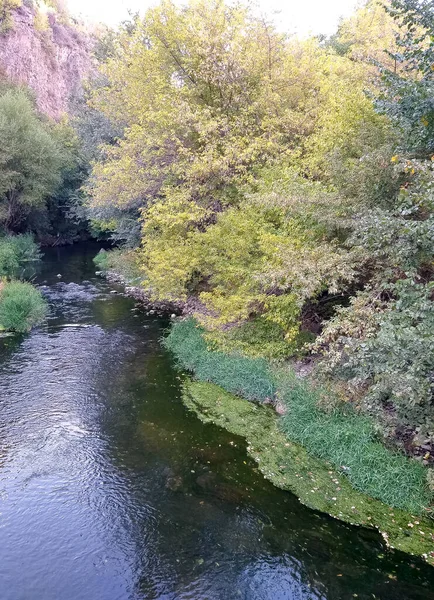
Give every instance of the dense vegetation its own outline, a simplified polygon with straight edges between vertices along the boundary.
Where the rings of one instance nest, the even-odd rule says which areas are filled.
[[[77,204],[78,191],[85,175],[85,166],[78,137],[66,120],[59,123],[52,122],[38,112],[29,91],[4,81],[0,86],[0,230],[11,233],[33,232],[41,242],[67,241],[73,240],[84,226],[77,221],[74,211]]]
[[[101,69],[101,83],[93,89],[91,104],[124,133],[104,148],[87,185],[90,209],[102,228],[112,229],[130,249],[137,241],[136,225],[129,232],[124,223],[141,222],[141,246],[127,252],[125,264],[134,264],[135,282],[141,273],[142,284],[155,300],[185,300],[204,330],[204,339],[222,361],[225,354],[275,360],[315,357],[315,380],[330,389],[329,410],[339,403],[350,404],[362,423],[366,415],[386,441],[428,463],[432,460],[434,391],[433,266],[434,241],[432,156],[434,152],[433,57],[434,19],[432,3],[411,0],[369,1],[329,39],[298,40],[283,35],[242,5],[226,5],[220,0],[204,0],[181,7],[167,0],[121,30],[112,42]],[[122,268],[122,256],[116,256],[117,268]]]
[[[46,303],[40,292],[28,282],[18,280],[17,278],[25,276],[26,272],[31,264],[39,259],[39,250],[32,237],[28,235],[0,236],[0,331],[5,330],[24,332],[28,331],[43,320],[46,314]]]

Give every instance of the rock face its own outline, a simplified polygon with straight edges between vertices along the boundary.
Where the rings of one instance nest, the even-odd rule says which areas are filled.
[[[0,73],[16,83],[28,85],[34,92],[39,110],[57,121],[67,112],[69,100],[79,92],[83,80],[92,70],[92,60],[91,56],[92,42],[91,37],[80,31],[71,24],[65,24],[60,21],[56,14],[52,12],[48,14],[43,28],[35,25],[35,9],[24,5],[12,12],[13,25],[7,32],[0,35]]]

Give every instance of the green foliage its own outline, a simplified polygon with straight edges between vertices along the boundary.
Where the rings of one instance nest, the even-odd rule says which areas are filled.
[[[289,439],[299,442],[310,452],[320,458],[325,459],[346,474],[352,484],[356,489],[382,501],[391,506],[401,508],[420,515],[431,503],[433,496],[427,485],[427,469],[417,462],[392,452],[376,440],[375,432],[372,421],[350,410],[335,409],[327,414],[319,408],[320,398],[317,392],[306,385],[287,376],[279,385],[279,392],[287,407],[287,412],[282,419],[282,428]]]
[[[28,331],[34,326],[42,322],[45,317],[47,309],[47,305],[40,292],[30,284],[26,282],[13,281],[8,283],[2,283],[0,290],[0,328],[23,333]]]
[[[113,204],[123,208],[144,207],[156,197],[170,195],[173,186],[181,183],[191,199],[197,199],[208,205],[213,202],[227,203],[238,197],[236,184],[248,180],[252,169],[285,152],[284,146],[293,147],[297,139],[309,126],[305,116],[315,97],[309,93],[317,79],[318,50],[312,42],[288,44],[284,36],[277,33],[271,25],[241,5],[227,5],[217,0],[203,0],[180,7],[169,0],[148,11],[143,22],[136,21],[133,28],[122,31],[102,72],[108,84],[95,90],[93,103],[116,123],[122,121],[127,125],[123,137],[116,146],[106,147],[104,159],[95,165],[89,188],[93,205]]]
[[[217,214],[214,222],[206,228],[199,225],[207,221],[210,212],[187,200],[180,190],[176,199],[156,203],[148,210],[144,230],[146,243],[142,252],[146,282],[155,298],[185,298],[190,294],[197,294],[200,303],[194,316],[207,328],[213,331],[213,339],[229,348],[253,354],[261,353],[270,357],[281,358],[295,352],[300,346],[300,314],[305,301],[327,290],[335,292],[345,287],[354,277],[353,257],[349,253],[343,254],[334,239],[327,239],[327,226],[336,220],[332,212],[337,210],[335,198],[318,185],[308,184],[295,170],[282,167],[279,172],[280,179],[269,183],[265,180],[238,206]],[[251,353],[245,345],[247,331],[256,332]]]
[[[40,259],[39,249],[31,235],[27,234],[23,235],[0,237],[0,277],[14,277],[18,276],[28,263]]]
[[[227,353],[240,353],[247,356],[256,357],[264,357],[270,359],[284,359],[289,355],[296,355],[311,338],[308,332],[300,332],[290,341],[285,337],[288,324],[282,325],[269,319],[267,313],[228,329],[219,329],[210,331],[206,335],[206,339],[210,341],[213,346]],[[298,322],[294,325],[298,330]]]
[[[202,335],[203,331],[192,318],[186,320],[177,322],[172,328],[170,334],[163,341],[166,348],[173,351],[180,365],[184,368],[194,373],[199,380],[215,383],[232,393],[240,395],[250,400],[265,401],[274,397],[275,387],[269,366],[265,360],[256,358],[247,358],[240,355],[227,355],[221,352],[209,350],[207,344]]]
[[[111,251],[102,250],[95,256],[94,261],[95,264],[99,270],[106,274],[111,271],[121,276],[128,284],[133,285],[140,284],[142,277],[138,263],[136,253],[133,251],[129,251],[116,249]]]
[[[412,151],[424,156],[434,151],[434,82],[432,66],[434,62],[434,7],[432,1],[422,0],[390,0],[390,4],[387,8],[388,13],[393,17],[399,26],[396,36],[397,51],[390,53],[395,62],[395,69],[382,66],[383,84],[382,92],[377,98],[377,108],[392,119],[400,131],[402,138],[402,147],[407,151]]]
[[[389,420],[392,414],[399,423],[422,426],[429,432],[432,428],[434,413],[433,405],[434,389],[434,305],[432,301],[433,284],[417,284],[410,280],[403,280],[389,286],[389,302],[381,301],[381,294],[373,290],[357,296],[348,308],[341,309],[336,317],[328,324],[316,344],[317,348],[325,347],[327,360],[322,366],[323,372],[336,378],[348,381],[354,393],[364,390],[363,401],[365,409],[381,418],[385,409]]]
[[[43,206],[46,199],[61,184],[61,172],[63,164],[63,158],[60,145],[53,134],[50,125],[42,120],[25,92],[19,89],[10,89],[0,96],[0,222],[6,229],[13,230],[19,227],[31,209]]]

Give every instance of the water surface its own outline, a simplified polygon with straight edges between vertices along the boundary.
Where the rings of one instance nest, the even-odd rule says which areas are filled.
[[[185,409],[181,401],[180,375],[158,342],[167,324],[136,309],[135,303],[96,277],[92,259],[98,248],[93,244],[47,251],[38,279],[51,305],[47,324],[28,335],[0,339],[0,600],[338,600],[343,599],[434,600],[434,569],[411,557],[386,549],[378,533],[354,528],[303,507],[296,498],[265,481],[245,452],[243,441],[214,426],[204,425]]]

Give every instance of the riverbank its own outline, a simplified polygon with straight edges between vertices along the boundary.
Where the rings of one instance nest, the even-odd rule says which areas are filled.
[[[205,421],[211,421],[247,439],[247,447],[259,464],[260,471],[276,485],[293,492],[307,505],[349,523],[377,528],[391,547],[422,556],[434,566],[434,523],[431,517],[432,495],[427,483],[428,470],[419,463],[389,450],[377,440],[372,424],[361,416],[337,410],[332,413],[325,413],[317,408],[318,396],[315,390],[296,378],[275,370],[265,360],[231,356],[208,349],[200,328],[191,318],[174,324],[164,344],[175,356],[181,367],[194,374],[195,378],[204,383],[187,385],[186,404]],[[280,404],[280,415],[270,408]]]
[[[185,385],[183,398],[185,405],[205,423],[214,423],[239,436],[245,438],[247,450],[257,463],[262,474],[276,486],[295,494],[301,502],[310,508],[326,513],[335,518],[354,525],[377,529],[389,547],[414,555],[421,556],[434,567],[434,523],[430,518],[413,515],[399,509],[394,509],[375,499],[355,490],[344,475],[330,464],[311,456],[303,447],[288,440],[281,430],[276,413],[269,407],[254,404],[227,392],[218,386],[203,382],[189,381]]]
[[[188,318],[175,323],[164,343],[173,353],[181,367],[193,373],[197,381],[186,384],[183,403],[205,422],[212,422],[247,440],[247,449],[256,461],[262,474],[276,486],[296,494],[303,504],[348,523],[377,529],[389,546],[414,555],[419,555],[434,567],[434,523],[430,515],[432,494],[427,484],[427,469],[419,463],[387,449],[377,440],[372,426],[359,416],[316,413],[315,400],[301,381],[297,379],[288,384],[285,374],[274,372],[267,360],[225,355],[220,352],[210,352],[193,319]],[[126,293],[145,305],[149,314],[188,313],[186,305],[152,304],[140,288],[126,285]],[[291,407],[289,387],[294,391],[294,383],[301,402]],[[105,275],[111,281],[125,284],[124,278],[111,272]],[[313,439],[320,432],[321,446],[315,450]],[[310,426],[305,428],[302,421],[307,418]]]

